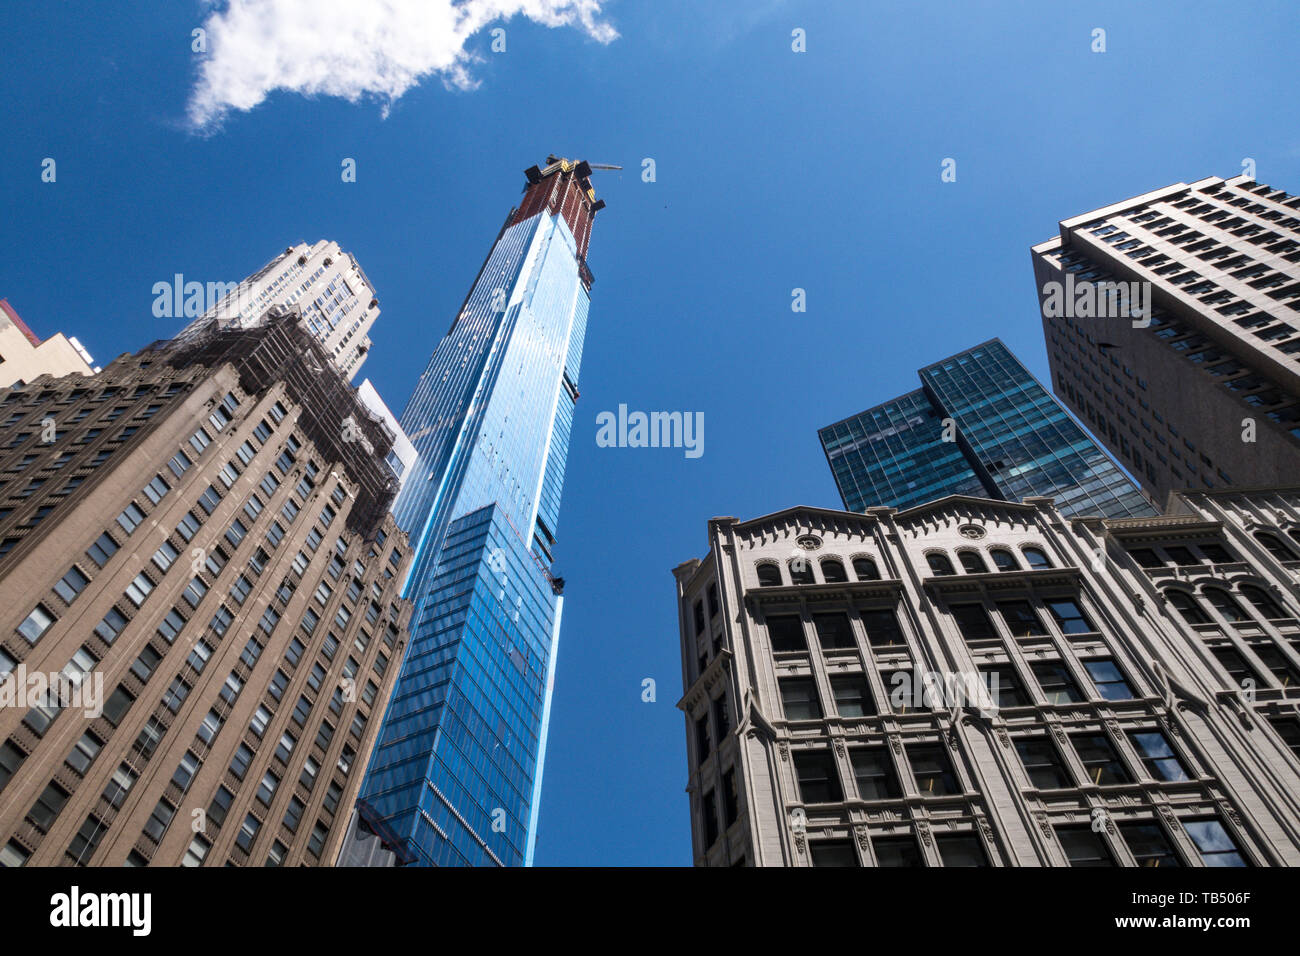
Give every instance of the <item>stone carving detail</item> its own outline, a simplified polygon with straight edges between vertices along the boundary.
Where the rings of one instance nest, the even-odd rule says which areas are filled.
[[[986,537],[986,531],[982,528],[976,525],[967,524],[959,528],[959,532],[963,537],[973,540],[978,540]]]
[[[1009,735],[1005,728],[998,728],[996,732],[999,743],[1005,748],[1010,748],[1011,742]]]
[[[781,741],[778,746],[781,761],[786,763],[789,759],[789,745],[785,741]]]
[[[889,739],[891,747],[895,754],[902,754],[902,748],[901,741],[898,735],[890,735]]]
[[[927,821],[923,820],[918,820],[915,824],[915,828],[923,843],[927,847],[932,845],[932,839],[930,827]]]
[[[1066,743],[1066,734],[1063,728],[1059,725],[1053,723],[1052,727],[1052,731],[1057,740],[1062,744]]]
[[[1035,816],[1044,835],[1052,838],[1053,834],[1049,818],[1047,813],[1043,811],[1038,811]]]
[[[796,543],[799,549],[806,551],[813,551],[821,548],[822,544],[822,539],[814,535],[802,535],[796,539]]]
[[[854,828],[854,833],[860,849],[865,852],[869,849],[869,835],[867,826],[860,825]]]
[[[840,738],[836,738],[834,741],[834,746],[837,753],[841,757],[845,756],[845,744],[844,740]]]
[[[794,833],[794,842],[798,853],[802,855],[805,851],[805,839],[803,833]]]

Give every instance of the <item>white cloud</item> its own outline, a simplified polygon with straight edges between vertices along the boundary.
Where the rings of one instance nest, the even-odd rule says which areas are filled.
[[[520,15],[548,27],[573,26],[600,42],[609,43],[619,36],[613,27],[600,19],[602,0],[230,0],[212,11],[204,23],[208,47],[187,109],[190,122],[199,129],[217,124],[231,110],[251,110],[275,90],[341,97],[353,102],[371,96],[390,104],[426,76],[439,75],[446,84],[465,89],[476,86],[469,69],[473,58],[464,46],[470,37],[488,24]]]

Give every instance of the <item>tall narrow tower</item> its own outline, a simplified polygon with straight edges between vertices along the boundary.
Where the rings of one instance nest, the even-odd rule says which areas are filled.
[[[593,218],[605,203],[595,198],[589,164],[550,156],[544,168],[530,167],[521,205],[511,211],[459,312],[420,379],[400,421],[419,454],[394,508],[399,525],[409,531],[416,552],[404,589],[415,605],[409,646],[366,777],[353,837],[339,862],[432,865],[527,865],[532,860],[562,602],[562,580],[552,576],[551,564],[592,281],[585,261]]]

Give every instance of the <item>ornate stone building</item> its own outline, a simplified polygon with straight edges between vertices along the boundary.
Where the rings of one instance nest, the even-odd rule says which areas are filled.
[[[1181,493],[1158,518],[1064,518],[1045,497],[1017,504],[956,495],[904,511],[873,507],[864,514],[800,507],[744,522],[728,517],[709,522],[709,553],[675,569],[680,616],[694,857],[697,865],[826,866],[1300,865],[1300,489]]]
[[[411,551],[387,510],[398,483],[385,461],[394,438],[366,409],[308,330],[286,318],[254,328],[165,343],[117,359],[96,377],[42,378],[0,393],[0,640],[0,866],[117,865],[318,865],[334,861],[406,640],[410,607],[398,594]]]

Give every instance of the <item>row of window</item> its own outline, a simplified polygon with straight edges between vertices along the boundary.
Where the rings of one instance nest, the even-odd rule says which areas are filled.
[[[788,561],[791,583],[798,585],[818,583],[813,569],[815,564],[820,567],[822,583],[847,583],[849,579],[843,562],[837,557],[826,557],[817,562],[800,556]],[[770,561],[762,561],[756,567],[759,587],[777,587],[785,584],[780,564]],[[858,556],[850,560],[856,581],[882,580],[876,560],[867,556]],[[993,547],[988,553],[999,572],[1021,571],[1024,567],[1010,548]],[[980,553],[972,548],[957,551],[958,558],[966,574],[989,573],[989,567]],[[957,573],[948,555],[941,551],[931,551],[926,554],[927,564],[935,575],[952,575]],[[1052,567],[1051,561],[1042,549],[1033,546],[1020,548],[1025,565],[1033,571]],[[702,619],[697,612],[697,626]]]

